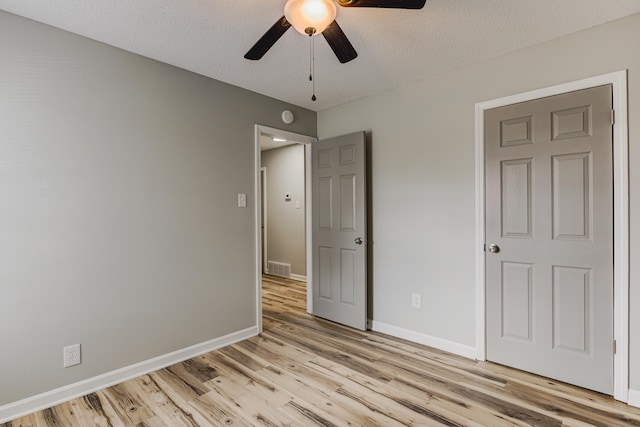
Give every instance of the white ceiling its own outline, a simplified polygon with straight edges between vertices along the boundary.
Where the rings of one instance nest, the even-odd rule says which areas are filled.
[[[317,111],[400,86],[404,83],[425,78],[626,16],[640,12],[640,0],[428,0],[423,10],[406,10],[338,7],[337,21],[360,55],[348,64],[340,64],[322,37],[316,38],[316,102],[311,101],[311,87],[309,81],[309,40],[291,28],[260,61],[245,60],[243,55],[283,13],[283,0],[0,0],[0,9],[76,33],[136,53],[269,96]]]
[[[271,135],[261,134],[259,139],[260,145],[260,151],[266,151],[283,147],[299,143],[300,142],[290,140],[280,141],[274,141],[273,138],[279,135]]]

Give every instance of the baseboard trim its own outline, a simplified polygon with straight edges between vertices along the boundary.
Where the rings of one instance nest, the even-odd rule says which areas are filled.
[[[166,367],[171,365],[249,338],[258,335],[257,325],[252,327],[182,349],[156,357],[103,374],[61,387],[30,397],[14,402],[0,406],[0,424],[20,417],[99,390]]]
[[[399,338],[425,345],[471,359],[475,359],[477,354],[476,348],[425,334],[373,320],[371,323],[371,330],[390,335]]]
[[[627,402],[629,406],[640,408],[640,390],[629,389],[628,394],[628,400]]]
[[[291,273],[290,276],[290,278],[298,281],[305,282],[307,281],[307,277],[305,276]]]

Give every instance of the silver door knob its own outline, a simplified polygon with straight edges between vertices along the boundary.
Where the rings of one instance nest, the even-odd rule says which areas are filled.
[[[361,237],[357,237],[354,241],[357,245],[362,245],[363,243],[363,239]]]
[[[498,245],[496,244],[490,244],[489,247],[489,252],[493,253],[497,253],[500,252],[500,249]]]

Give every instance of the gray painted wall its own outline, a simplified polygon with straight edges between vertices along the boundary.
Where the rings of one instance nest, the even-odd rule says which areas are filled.
[[[630,328],[631,342],[631,388],[640,391],[640,220],[640,56],[636,41],[640,39],[640,14],[516,52],[318,113],[318,132],[321,139],[365,129],[371,133],[373,234],[370,238],[373,243],[373,319],[385,323],[469,346],[475,346],[475,182],[474,103],[624,69],[629,69],[629,118],[631,250]],[[423,310],[411,309],[411,292],[422,293]]]
[[[0,405],[228,334],[255,325],[254,214],[254,124],[283,128],[281,110],[290,109],[297,119],[287,130],[314,136],[316,132],[316,113],[284,103],[0,11],[0,269]],[[84,363],[70,369],[62,369],[62,347],[81,342]],[[248,193],[249,207],[238,209],[236,193]]]
[[[305,163],[304,146],[300,144],[294,144],[285,147],[269,150],[262,152],[262,166],[266,167],[267,177],[267,248],[268,260],[287,263],[291,263],[291,272],[301,276],[306,276],[305,217]],[[285,193],[291,193],[291,201],[285,200]],[[296,202],[300,204],[296,209]]]

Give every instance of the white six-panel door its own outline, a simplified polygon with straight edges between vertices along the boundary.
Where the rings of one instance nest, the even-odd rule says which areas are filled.
[[[312,181],[313,213],[312,217],[313,265],[313,310],[311,314],[362,330],[366,330],[366,226],[365,141],[364,131],[322,141],[312,144]]]
[[[603,86],[485,111],[486,219],[486,285],[487,359],[493,361],[609,394],[613,392],[613,218],[611,86]]]

